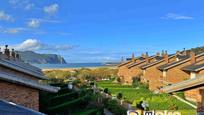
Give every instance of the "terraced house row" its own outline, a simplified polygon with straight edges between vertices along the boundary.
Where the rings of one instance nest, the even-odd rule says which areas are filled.
[[[204,85],[204,81],[198,81],[200,82],[199,86],[197,85],[198,88],[193,88],[194,84],[191,88],[186,87],[185,82],[189,80],[190,80],[190,86],[192,81],[192,80],[197,79],[203,76],[204,74],[204,52],[198,53],[197,54],[192,51],[187,51],[186,50],[179,52],[179,51],[174,54],[168,54],[167,51],[160,53],[162,54],[158,53],[157,54],[152,56],[148,56],[148,53],[144,54],[143,55],[139,57],[135,57],[133,53],[132,58],[122,62],[118,66],[119,70],[118,75],[122,80],[125,84],[132,84],[133,80],[133,79],[138,78],[141,82],[150,84],[149,85],[149,89],[152,91],[159,92],[159,91],[169,93],[171,93],[179,91],[184,91],[185,97],[187,100],[199,103],[203,103],[200,105],[198,105],[203,107],[204,103],[204,93],[200,92],[202,88],[202,82]],[[184,86],[180,89],[179,89],[181,83]]]

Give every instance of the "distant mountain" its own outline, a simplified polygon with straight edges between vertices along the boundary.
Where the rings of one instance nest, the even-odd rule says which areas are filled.
[[[19,53],[21,57],[22,60],[28,63],[37,64],[66,64],[66,62],[63,57],[59,56],[61,55],[51,54],[42,54],[36,53],[32,51],[19,51]]]

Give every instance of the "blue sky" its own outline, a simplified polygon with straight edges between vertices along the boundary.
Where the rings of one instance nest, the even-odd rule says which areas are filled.
[[[135,52],[136,57],[142,53],[148,51],[151,55],[162,50],[168,50],[169,53],[173,53],[184,48],[190,48],[204,45],[204,13],[203,0],[125,0],[62,0],[2,0],[0,6],[0,42],[1,46],[8,44],[18,50],[32,50],[41,53],[55,53],[64,56],[67,62],[103,62],[116,61],[120,60],[122,56],[126,57],[131,56],[132,52]]]

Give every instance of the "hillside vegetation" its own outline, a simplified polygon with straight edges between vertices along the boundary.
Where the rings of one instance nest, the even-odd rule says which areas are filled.
[[[80,82],[91,81],[97,81],[103,79],[103,78],[112,79],[116,78],[117,76],[118,69],[102,68],[91,69],[87,68],[80,68],[82,69],[77,69],[73,71],[54,70],[50,71],[44,71],[45,75],[49,78],[50,78],[49,83],[55,82],[59,83],[66,82],[72,80],[74,79],[72,78],[79,80]]]

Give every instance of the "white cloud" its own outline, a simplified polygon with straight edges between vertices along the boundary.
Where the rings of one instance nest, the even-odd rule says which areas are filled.
[[[40,20],[36,19],[32,19],[28,22],[27,26],[28,24],[28,27],[34,28],[38,28],[40,25]]]
[[[14,21],[13,17],[12,16],[8,14],[3,11],[0,11],[0,22],[1,20],[6,21]]]
[[[54,4],[47,6],[44,7],[44,12],[50,15],[55,15],[57,12],[59,8],[59,5],[55,3],[56,4]]]
[[[35,6],[35,4],[30,2],[29,0],[10,0],[8,1],[13,7],[14,8],[21,8],[26,10],[30,10],[34,8]]]
[[[38,40],[34,39],[28,39],[26,40],[22,43],[14,46],[15,49],[18,50],[27,50],[31,51],[38,50],[42,47],[42,45]]]
[[[45,50],[50,51],[54,51],[58,50],[56,51],[63,50],[68,50],[73,48],[73,46],[69,45],[49,45],[41,43],[39,40],[35,39],[28,39],[19,44],[12,46],[11,47],[17,50],[22,51],[34,51]]]
[[[177,14],[173,13],[169,13],[167,14],[163,17],[160,18],[164,19],[175,20],[190,20],[194,19],[194,17],[182,15]]]
[[[9,34],[17,34],[21,32],[22,31],[27,30],[24,28],[19,27],[15,28],[5,28],[0,26],[0,33]]]
[[[27,19],[30,21],[27,22],[27,26],[32,28],[36,28],[41,27],[39,26],[43,23],[60,23],[60,21],[56,20],[40,19],[39,17],[39,19],[35,18],[31,18],[33,19]]]

